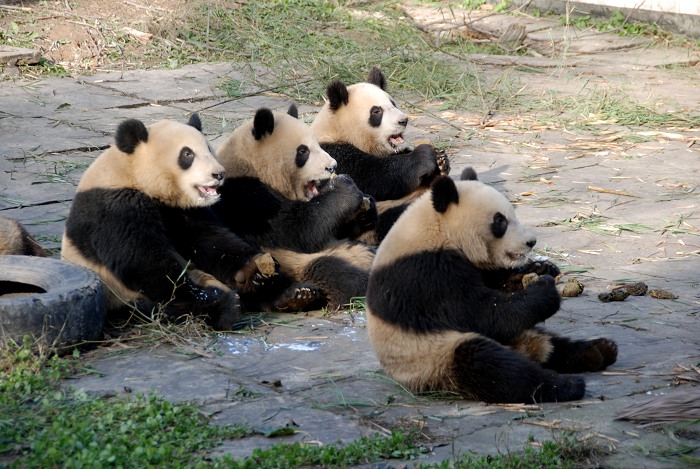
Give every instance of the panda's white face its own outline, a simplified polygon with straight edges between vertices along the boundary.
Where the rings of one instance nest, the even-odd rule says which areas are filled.
[[[160,121],[148,127],[148,140],[137,145],[132,156],[134,163],[134,176],[138,188],[150,196],[159,199],[168,205],[183,208],[202,207],[211,205],[219,200],[218,188],[224,183],[224,168],[218,161],[203,134],[193,126],[171,121]]]
[[[529,254],[536,242],[534,234],[519,222],[512,205],[499,191],[478,181],[453,181],[447,176],[436,181],[431,190],[411,205],[394,225],[380,246],[375,259],[375,266],[385,265],[400,257],[418,252],[445,249],[455,249],[460,251],[477,267],[483,269],[515,268],[527,262]]]
[[[131,188],[135,189],[172,207],[187,208],[208,206],[219,200],[218,188],[223,184],[224,168],[216,159],[214,152],[201,132],[201,120],[194,114],[188,124],[167,120],[160,121],[147,127],[140,120],[130,119],[120,123],[115,136],[116,144],[103,153],[86,171],[78,186],[79,192],[94,188],[111,189]]]
[[[287,113],[275,112],[263,108],[258,110],[253,120],[236,129],[218,150],[219,157],[229,177],[249,176],[258,178],[291,200],[307,201],[318,195],[320,187],[329,179],[335,175],[336,161],[321,148],[308,125],[293,115]]]
[[[408,121],[407,115],[397,107],[396,103],[388,93],[378,86],[370,83],[362,82],[347,87],[347,103],[332,111],[330,102],[326,103],[313,122],[312,129],[320,142],[341,142],[350,143],[364,152],[377,156],[389,155],[405,150],[407,146],[404,136]]]

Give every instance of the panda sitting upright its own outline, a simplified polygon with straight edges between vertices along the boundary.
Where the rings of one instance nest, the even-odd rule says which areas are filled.
[[[226,182],[221,189],[221,202],[213,207],[226,226],[243,238],[258,244],[279,262],[281,272],[318,290],[319,306],[340,307],[350,302],[351,298],[365,294],[369,269],[374,255],[373,247],[352,241],[375,225],[377,215],[374,201],[363,194],[346,175],[335,176],[336,162],[319,146],[308,125],[299,119],[296,106],[292,105],[286,113],[259,108],[252,120],[234,130],[217,152],[227,174]]]
[[[224,181],[224,170],[201,131],[201,119],[194,113],[187,124],[164,120],[147,127],[137,119],[125,120],[118,126],[115,137],[116,145],[109,148],[91,164],[81,179],[68,217],[62,242],[62,259],[97,271],[107,289],[107,312],[134,305],[145,312],[161,305],[168,316],[175,317],[186,314],[204,317],[216,329],[231,329],[241,312],[239,293],[255,295],[255,285],[264,280],[254,261],[261,253],[258,247],[242,240],[219,225],[208,207],[219,200],[218,189]]]
[[[403,137],[408,123],[408,116],[400,110],[393,99],[386,91],[387,85],[385,77],[378,67],[373,67],[366,81],[347,86],[341,81],[332,81],[327,88],[327,101],[316,116],[311,127],[322,148],[338,161],[337,171],[341,174],[348,174],[363,192],[374,197],[377,202],[377,209],[380,215],[374,239],[364,237],[369,242],[378,243],[405,208],[407,204],[425,191],[436,176],[449,173],[449,161],[444,154],[438,155],[434,147],[428,144],[421,144],[411,151]]]
[[[537,325],[557,312],[561,303],[553,276],[560,272],[554,264],[529,262],[527,256],[536,241],[535,236],[518,222],[511,204],[497,190],[478,181],[472,169],[463,172],[464,181],[455,182],[447,176],[438,178],[429,191],[407,208],[380,245],[371,271],[367,294],[368,332],[375,351],[386,373],[413,391],[453,391],[472,399],[501,403],[566,401],[582,399],[586,383],[581,376],[562,374],[603,370],[617,360],[617,345],[610,339],[574,340],[549,333]],[[539,273],[539,278],[525,288],[515,288],[512,279],[527,272]]]

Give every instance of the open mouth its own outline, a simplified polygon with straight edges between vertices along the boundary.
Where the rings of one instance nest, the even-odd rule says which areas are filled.
[[[320,182],[319,180],[314,180],[307,182],[304,189],[304,193],[307,200],[311,200],[319,194],[319,190]]]
[[[510,260],[514,262],[521,262],[526,259],[526,254],[520,253],[511,252],[507,252],[507,255]]]
[[[205,200],[218,200],[220,195],[217,190],[219,185],[197,185],[196,188]]]
[[[318,179],[312,180],[306,183],[304,187],[304,193],[307,201],[312,199],[317,196],[322,192],[327,189],[332,189],[334,185],[333,181],[337,176],[333,173],[330,178]]]
[[[404,139],[401,133],[397,134],[395,134],[390,136],[388,139],[389,144],[395,149],[399,147],[405,143]]]

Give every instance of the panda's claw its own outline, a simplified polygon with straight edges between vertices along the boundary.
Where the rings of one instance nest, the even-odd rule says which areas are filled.
[[[446,151],[442,149],[436,150],[437,156],[436,161],[437,165],[440,175],[449,175],[450,171],[450,162]]]
[[[295,284],[286,290],[278,299],[275,303],[275,309],[279,311],[294,312],[303,311],[313,309],[318,306],[323,297],[321,289],[312,284]]]

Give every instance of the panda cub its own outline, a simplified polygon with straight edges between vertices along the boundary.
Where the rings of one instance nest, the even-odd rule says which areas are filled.
[[[234,130],[217,152],[227,174],[226,182],[221,189],[221,202],[215,205],[214,209],[225,225],[242,238],[258,244],[279,262],[281,272],[300,282],[307,283],[318,295],[319,302],[310,307],[328,306],[336,308],[348,303],[354,296],[364,296],[369,269],[374,255],[374,249],[352,240],[374,226],[377,216],[375,202],[363,194],[348,176],[335,174],[336,162],[319,145],[308,126],[299,119],[296,106],[292,105],[286,113],[259,108],[252,120]]]
[[[107,312],[134,305],[143,311],[149,311],[159,304],[165,307],[166,314],[174,318],[184,314],[203,316],[216,329],[231,329],[241,310],[238,290],[243,294],[253,291],[254,284],[261,279],[253,259],[261,254],[258,248],[240,239],[215,222],[215,218],[208,207],[219,200],[218,190],[224,179],[224,170],[204,136],[199,117],[194,113],[187,124],[164,120],[146,127],[141,121],[134,119],[125,120],[118,126],[115,137],[116,143],[95,160],[81,178],[68,217],[62,242],[62,259],[97,271],[107,289]]]
[[[0,255],[28,255],[45,257],[46,253],[39,243],[34,239],[20,223],[13,219],[0,216]]]
[[[538,324],[555,314],[561,304],[553,276],[560,272],[554,264],[529,262],[527,256],[536,242],[535,236],[517,221],[512,205],[497,190],[478,181],[473,170],[467,169],[463,174],[464,180],[457,182],[446,176],[438,178],[429,191],[410,206],[392,228],[379,248],[371,271],[367,294],[368,327],[370,340],[386,373],[413,391],[447,390],[457,392],[469,399],[503,403],[569,401],[584,397],[585,381],[580,375],[560,374],[603,370],[617,360],[617,345],[610,339],[574,340],[547,332]],[[527,287],[508,290],[503,287],[526,272],[537,272],[540,278]]]
[[[342,174],[348,174],[362,191],[376,198],[378,211],[380,215],[374,239],[367,239],[375,243],[379,242],[409,202],[424,192],[436,176],[449,173],[449,161],[445,155],[438,155],[433,145],[421,144],[411,151],[403,137],[408,123],[408,116],[398,108],[393,98],[386,92],[387,82],[379,68],[375,67],[369,73],[367,81],[347,86],[341,81],[333,81],[327,88],[327,101],[314,119],[311,128],[324,150],[337,160],[337,171]]]

